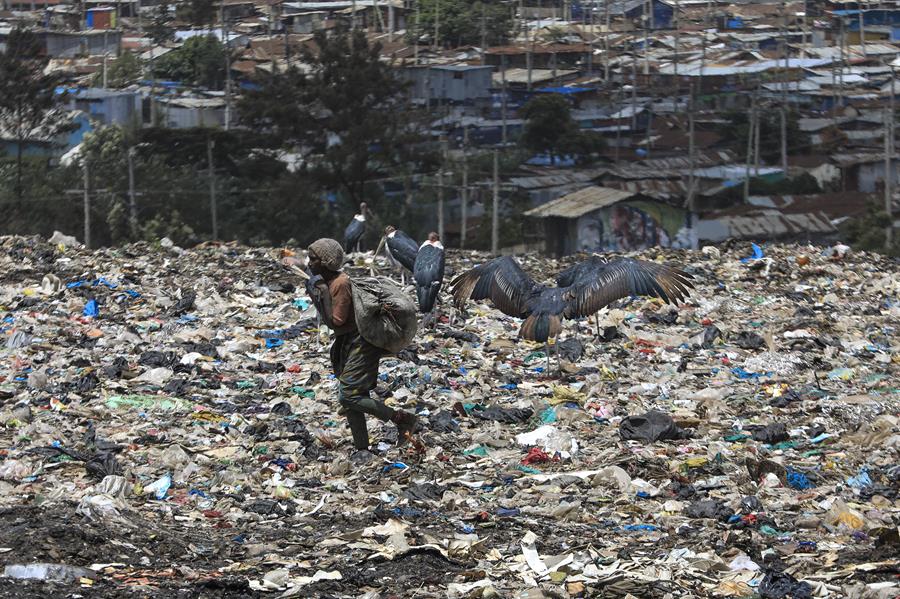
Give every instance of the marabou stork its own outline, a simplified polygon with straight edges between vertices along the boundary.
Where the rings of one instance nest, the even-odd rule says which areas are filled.
[[[692,276],[680,269],[630,258],[619,258],[608,261],[597,255],[561,273],[558,278],[559,286],[551,287],[535,282],[511,256],[503,256],[476,267],[456,277],[450,284],[456,306],[461,310],[468,299],[477,300],[490,299],[495,307],[507,315],[524,319],[517,336],[532,341],[544,342],[549,366],[549,338],[557,338],[562,328],[562,320],[590,316],[617,299],[638,295],[658,297],[671,304],[688,297]]]
[[[442,284],[445,267],[445,254],[443,246],[437,233],[432,231],[426,241],[419,247],[414,266],[413,273],[420,312],[426,315],[426,319],[432,317]]]
[[[344,233],[344,247],[346,254],[354,251],[359,252],[360,248],[360,241],[366,229],[366,215],[368,211],[366,203],[362,202],[360,205],[360,212],[354,216],[350,223],[346,227]]]
[[[604,257],[593,253],[588,259],[577,263],[557,274],[555,278],[558,287],[566,287],[584,284],[596,278],[597,274],[607,266],[608,262]],[[598,312],[594,314],[597,333],[598,338],[600,336]]]
[[[377,255],[384,246],[388,259],[391,265],[396,269],[400,271],[401,277],[401,284],[405,285],[405,271],[413,272],[418,250],[418,244],[412,238],[402,231],[398,230],[394,227],[389,225],[384,229],[384,235],[381,240],[375,253]]]

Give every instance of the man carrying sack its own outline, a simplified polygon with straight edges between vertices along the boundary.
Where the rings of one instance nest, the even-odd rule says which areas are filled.
[[[344,259],[344,252],[340,243],[333,239],[321,238],[308,247],[309,270],[315,275],[307,281],[307,289],[322,319],[335,332],[335,339],[330,351],[330,356],[335,374],[339,382],[339,413],[346,414],[353,439],[354,447],[359,450],[368,450],[369,442],[365,413],[385,421],[391,421],[397,426],[399,445],[411,439],[418,419],[413,413],[393,409],[369,395],[376,386],[380,359],[389,351],[367,341],[357,326],[359,307],[354,305],[355,290],[349,276],[341,271]]]

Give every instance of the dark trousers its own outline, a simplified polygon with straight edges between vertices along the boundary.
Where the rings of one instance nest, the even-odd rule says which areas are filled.
[[[354,446],[358,449],[368,449],[369,443],[365,414],[369,414],[383,420],[390,420],[394,414],[394,410],[370,396],[370,392],[376,387],[380,360],[385,351],[369,343],[357,331],[353,332],[337,336],[330,350],[330,355],[334,371],[339,383],[339,403],[346,415],[353,439]]]

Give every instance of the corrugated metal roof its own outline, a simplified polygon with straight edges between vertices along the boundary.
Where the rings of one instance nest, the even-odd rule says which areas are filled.
[[[596,186],[591,186],[569,194],[528,211],[524,215],[540,218],[554,217],[571,218],[577,218],[592,211],[609,206],[633,196],[633,193],[611,188]]]
[[[556,78],[566,77],[578,73],[578,70],[555,69],[532,69],[531,79],[532,83],[539,83],[553,80]],[[505,79],[507,83],[528,83],[528,69],[520,68],[510,68],[506,70]],[[493,75],[493,83],[499,87],[503,83],[503,74],[495,72]]]
[[[683,179],[641,179],[637,180],[627,180],[608,183],[618,188],[630,192],[635,195],[642,195],[663,201],[682,200],[687,196],[687,185]]]
[[[722,216],[715,219],[729,228],[731,237],[758,238],[767,238],[808,233],[834,233],[836,229],[829,219],[821,212],[793,214],[787,214],[774,210],[762,210],[755,213],[737,216]]]
[[[508,180],[508,184],[524,189],[537,189],[562,186],[578,183],[586,183],[603,172],[605,172],[605,169],[594,169],[587,171],[575,171],[552,173],[540,175],[517,177],[513,177]]]
[[[853,154],[833,154],[831,157],[832,161],[839,167],[847,167],[862,164],[878,162],[884,160],[884,153],[857,153]]]
[[[759,60],[757,61],[743,61],[725,65],[693,63],[679,65],[678,75],[695,77],[702,76],[723,76],[758,73],[770,70],[785,69],[785,60]],[[832,58],[813,59],[788,58],[786,67],[790,69],[805,68],[812,68],[832,63]],[[674,65],[663,65],[658,70],[660,74],[674,75]]]

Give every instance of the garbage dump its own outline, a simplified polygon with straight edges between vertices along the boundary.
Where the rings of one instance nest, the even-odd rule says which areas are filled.
[[[420,329],[410,346],[382,360],[375,394],[392,407],[416,412],[425,452],[399,445],[393,423],[370,422],[371,451],[354,451],[345,417],[339,416],[326,334],[300,280],[281,260],[299,250],[206,244],[188,250],[156,242],[92,251],[35,237],[2,237],[0,252],[0,591],[9,596],[272,597],[896,597],[900,591],[900,419],[898,415],[900,280],[899,263],[877,255],[796,244],[750,248],[737,244],[710,251],[647,250],[629,256],[678,266],[693,276],[691,296],[674,306],[640,296],[617,301],[594,317],[565,321],[549,370],[544,344],[516,338],[520,322],[481,302],[460,313],[443,291],[433,326]],[[550,278],[576,261],[528,256],[519,259],[535,279]],[[347,268],[354,276],[387,273],[386,265],[370,254],[353,254]],[[487,254],[448,252],[447,279],[489,259]]]

